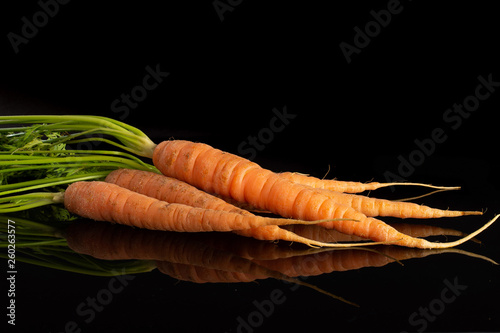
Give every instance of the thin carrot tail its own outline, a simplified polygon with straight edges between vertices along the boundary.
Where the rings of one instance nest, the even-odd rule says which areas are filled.
[[[449,248],[457,246],[466,242],[472,239],[492,225],[500,216],[500,213],[494,217],[488,222],[480,228],[464,237],[458,240],[451,242],[435,243],[437,242],[430,242],[424,239],[410,237],[403,234],[405,237],[398,241],[394,242],[394,245],[397,245],[415,247],[425,249],[436,249]]]
[[[449,248],[454,247],[474,238],[494,223],[500,216],[500,213],[479,229],[461,238],[456,241],[443,243],[431,242],[425,239],[410,236],[401,232],[379,220],[369,217],[364,219],[361,217],[358,218],[362,221],[353,228],[353,223],[348,221],[342,221],[338,222],[321,224],[321,226],[330,229],[335,229],[350,234],[355,234],[362,237],[366,237],[376,242],[380,241],[386,244],[389,244],[414,248],[427,249]]]
[[[426,197],[440,192],[447,191],[446,190],[442,190],[437,190],[427,193],[417,196],[404,198],[398,199],[393,199],[390,201],[397,202],[405,202],[412,201]]]
[[[454,217],[475,215],[481,215],[484,213],[481,211],[465,211],[447,210],[443,210],[429,207],[421,205],[415,205],[419,207],[414,212],[410,212],[406,217],[405,215],[397,216],[395,217],[408,218],[415,218],[426,219],[433,218]],[[378,216],[395,216],[390,214],[381,214]]]
[[[300,243],[308,246],[314,248],[343,248],[360,247],[380,245],[385,245],[393,243],[392,241],[387,242],[383,241],[379,242],[368,241],[345,243],[322,242],[313,239],[300,236],[299,235],[287,230],[280,229],[282,232],[276,237],[280,240]],[[236,230],[232,231],[239,235],[249,237],[253,237],[258,239],[262,239],[262,237],[255,237],[257,227],[252,229]],[[331,220],[319,220],[314,222],[320,223],[327,222],[335,222]],[[274,226],[264,226],[257,229],[273,227]],[[310,221],[304,224],[311,224],[311,221]],[[259,231],[257,234],[260,236],[261,232]],[[299,223],[293,223],[293,225],[297,225]],[[271,240],[270,238],[265,240]]]
[[[404,218],[430,218],[453,217],[468,215],[482,215],[482,212],[478,211],[464,211],[446,210],[434,208],[409,202],[397,202],[384,199],[380,199],[358,195],[342,193],[338,193],[326,190],[317,190],[339,203],[350,206],[356,210],[370,217],[379,216],[390,216]]]
[[[431,188],[441,190],[457,190],[461,188],[458,186],[451,187],[443,186],[437,186],[430,184],[407,182],[399,182],[383,183],[375,182],[365,183],[349,181],[343,181],[332,179],[333,180],[325,179],[321,179],[304,174],[295,172],[282,172],[280,175],[295,183],[306,185],[316,188],[320,188],[339,192],[350,193],[359,193],[365,191],[374,190],[385,187],[398,186],[415,186]]]
[[[365,190],[375,190],[381,188],[395,186],[414,186],[430,188],[440,190],[459,190],[462,188],[459,186],[436,186],[431,184],[419,183],[407,182],[403,182],[383,183],[374,182],[370,183],[366,183],[365,186],[366,186]]]

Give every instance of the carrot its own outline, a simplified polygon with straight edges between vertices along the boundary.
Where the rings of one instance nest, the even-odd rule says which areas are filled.
[[[117,169],[108,174],[105,181],[144,195],[172,203],[179,203],[195,207],[208,209],[225,211],[245,215],[254,215],[249,212],[229,204],[223,200],[200,190],[180,180],[162,175],[157,173],[131,169]]]
[[[401,182],[383,183],[375,182],[365,183],[357,182],[322,179],[295,172],[284,172],[280,174],[285,178],[293,182],[310,186],[316,188],[325,189],[339,192],[352,193],[358,193],[360,192],[374,190],[385,187],[405,185],[408,186],[418,186],[444,190],[456,190],[461,188],[459,187],[454,187],[436,186],[428,184],[419,183]]]
[[[200,208],[225,211],[250,216],[255,216],[247,211],[234,206],[221,199],[200,190],[180,180],[151,172],[128,169],[119,169],[111,172],[106,178],[105,181],[160,200],[172,203],[177,203]],[[310,246],[331,247],[336,245],[317,241],[300,236],[290,231],[281,228],[275,225],[268,225],[259,227],[232,231],[242,236],[251,237],[262,240],[272,240],[270,241],[283,240],[305,244]]]
[[[488,227],[496,220],[498,215],[482,227],[464,238],[453,242],[435,243],[423,239],[411,237],[400,232],[381,221],[367,216],[348,206],[339,204],[318,190],[305,185],[294,183],[269,170],[263,169],[257,164],[238,156],[215,149],[205,144],[191,142],[179,140],[161,142],[155,149],[153,157],[153,163],[163,174],[182,180],[208,192],[213,192],[223,196],[229,196],[236,200],[249,203],[260,209],[268,210],[282,216],[308,220],[323,220],[327,218],[344,218],[353,219],[360,222],[346,221],[336,221],[324,222],[319,224],[327,228],[332,228],[344,233],[370,239],[374,241],[391,242],[396,245],[421,248],[443,248],[456,246],[474,237]]]
[[[340,191],[332,190],[335,186],[325,186],[323,182],[339,182],[337,181],[324,181],[313,177],[309,177],[295,173],[286,172],[278,174],[296,183],[302,184],[316,188],[331,199],[340,204],[349,206],[369,217],[382,216],[389,216],[403,218],[429,218],[452,217],[467,215],[481,215],[483,212],[475,211],[465,211],[444,210],[432,208],[424,205],[420,205],[413,203],[400,202],[368,197],[359,195],[347,194]],[[346,182],[340,182],[341,184]]]
[[[152,158],[155,164],[164,174],[173,176],[205,190],[224,197],[228,196],[240,202],[247,203],[260,210],[269,211],[287,218],[315,221],[324,227],[376,241],[387,242],[404,246],[431,248],[456,246],[474,237],[494,223],[498,215],[473,233],[457,241],[437,244],[406,235],[388,226],[382,221],[372,218],[371,215],[381,215],[385,202],[379,200],[374,202],[355,197],[337,197],[332,199],[322,191],[327,191],[296,183],[284,177],[262,168],[256,164],[231,154],[225,153],[206,145],[180,141],[169,141],[157,145],[141,131],[131,126],[108,118],[88,116],[0,116],[0,124],[5,125],[24,123],[36,124],[28,129],[36,132],[35,139],[46,136],[51,139],[43,140],[35,149],[44,160],[42,164],[45,169],[52,161],[66,170],[64,164],[59,162],[59,158],[52,156],[53,150],[60,150],[60,145],[98,141],[102,141],[143,157]],[[19,211],[61,202],[62,195],[44,192],[36,193],[29,193],[0,198],[0,211],[7,212]],[[8,190],[0,194],[5,195],[21,191],[30,191],[43,187],[72,183],[76,179],[65,175],[55,182],[44,180],[40,185],[37,179],[33,187],[24,182],[8,186]],[[235,214],[240,216],[228,219],[237,225],[228,226],[225,217],[220,221],[211,220],[212,224],[233,230],[245,230],[258,225],[250,223],[246,229],[242,224],[242,215],[247,223],[257,217]],[[117,213],[103,212],[109,219],[116,217],[124,218],[128,223],[132,215],[129,208],[118,202],[120,208]],[[416,206],[392,206],[388,211],[396,213],[401,217],[408,217],[415,213]],[[188,209],[190,222],[193,214],[207,224],[191,226],[194,231],[198,228],[209,230],[213,227],[204,217],[214,213],[207,214]],[[20,149],[32,155],[34,148],[29,145],[16,143],[14,151],[8,144],[4,158]],[[26,127],[10,127],[1,130],[16,139],[19,134],[25,139]],[[179,214],[180,219],[168,217],[170,222],[180,229],[185,230],[186,215]],[[175,212],[181,211],[173,204],[151,204],[148,209],[162,205]],[[36,168],[23,166],[7,170],[11,172],[36,170]],[[97,174],[92,174],[93,179],[100,179],[111,170],[107,169]],[[139,222],[148,227],[153,227],[145,221],[145,217],[138,218],[134,217],[134,222]],[[18,159],[27,165],[31,163],[24,155]],[[166,221],[161,221],[158,226],[165,227]],[[112,170],[118,166],[113,161]],[[116,200],[117,195],[108,196]],[[343,221],[331,219],[349,219]]]
[[[257,216],[247,216],[235,213],[198,208],[180,204],[170,203],[155,199],[106,182],[94,181],[92,182],[77,182],[70,185],[64,195],[64,204],[67,210],[82,217],[103,221],[114,222],[131,226],[155,230],[167,230],[183,232],[230,231],[266,225],[308,224],[312,222],[278,218],[268,218]]]
[[[322,189],[318,189],[321,193],[338,203],[349,206],[369,217],[382,216],[389,216],[403,218],[420,218],[422,219],[448,217],[454,217],[468,215],[482,215],[482,212],[478,211],[465,211],[443,210],[408,202],[393,201],[357,195],[343,193]]]
[[[326,243],[337,242],[349,242],[362,241],[363,239],[356,236],[344,234],[332,229],[326,229],[318,225],[311,226],[299,225],[291,225],[282,227],[285,229],[291,231],[300,236]],[[468,234],[457,230],[428,225],[397,223],[388,224],[400,232],[413,237],[421,237],[423,238],[431,236],[450,236],[463,237]],[[472,239],[478,243],[480,241]]]

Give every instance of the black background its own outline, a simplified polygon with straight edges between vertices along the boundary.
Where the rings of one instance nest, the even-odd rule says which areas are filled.
[[[329,177],[360,181],[386,181],[387,170],[398,175],[399,155],[407,159],[417,148],[415,141],[429,139],[434,129],[442,128],[447,138],[408,175],[407,180],[464,187],[460,192],[440,194],[418,201],[441,208],[487,210],[483,217],[443,220],[438,223],[465,231],[473,230],[500,211],[497,120],[500,86],[454,130],[442,117],[447,110],[475,93],[479,75],[500,82],[498,39],[500,24],[495,7],[489,2],[460,2],[401,1],[398,12],[348,63],[339,46],[342,41],[354,45],[355,27],[362,29],[374,18],[370,12],[385,9],[391,1],[337,2],[327,5],[323,2],[249,1],[232,1],[232,10],[219,15],[212,1],[159,3],[150,1],[92,3],[75,0],[61,6],[16,53],[8,37],[10,32],[21,35],[24,16],[33,23],[33,15],[42,9],[37,1],[19,1],[14,5],[0,5],[0,114],[95,114],[119,119],[142,129],[156,142],[172,137],[205,142],[233,153],[241,153],[238,145],[268,127],[276,109],[295,115],[281,132],[275,134],[255,157],[256,162],[275,171],[294,170],[322,177],[330,167]],[[408,262],[403,268],[397,265],[316,277],[313,282],[363,304],[361,309],[353,309],[304,289],[286,293],[287,299],[257,331],[288,330],[391,331],[416,330],[408,322],[409,315],[440,295],[444,279],[458,278],[469,290],[428,326],[427,331],[498,331],[499,268],[475,259],[449,255]],[[267,280],[259,284],[217,285],[175,284],[175,280],[155,272],[136,276],[132,284],[89,325],[82,324],[83,332],[106,331],[236,331],[236,318],[255,310],[252,300],[264,300],[274,288],[288,289],[282,282]],[[105,286],[109,278],[96,278],[25,265],[19,268],[18,331],[61,332],[66,321],[78,319],[74,309],[83,300]],[[142,83],[148,65],[170,74],[129,113],[115,112],[110,104]],[[482,236],[483,245],[465,244],[465,248],[500,260],[498,248],[499,226],[495,225]],[[403,197],[414,193],[410,189],[377,192],[376,196]]]

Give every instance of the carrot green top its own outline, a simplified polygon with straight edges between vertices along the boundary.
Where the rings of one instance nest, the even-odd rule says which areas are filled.
[[[147,157],[151,155],[156,145],[140,130],[124,123],[109,118],[93,116],[61,116],[36,115],[32,116],[0,116],[0,213],[8,213],[46,205],[58,200],[57,192],[63,191],[65,185],[78,181],[104,179],[110,171],[120,168],[130,168],[158,172],[155,167],[144,162],[132,154]],[[84,147],[94,147],[103,141],[122,150],[71,149],[68,145],[84,143]],[[29,192],[24,194],[17,194],[21,192]],[[35,190],[45,192],[31,192]],[[56,193],[46,193],[51,191]]]
[[[32,115],[28,116],[0,116],[0,126],[14,124],[42,124],[32,129],[38,132],[75,132],[77,133],[62,135],[57,138],[51,138],[49,142],[54,143],[73,143],[89,141],[102,141],[113,145],[140,156],[151,158],[156,144],[144,133],[140,130],[134,127],[124,123],[110,118],[98,116],[74,115]],[[22,127],[12,127],[10,128],[0,128],[0,133],[5,132],[20,132],[26,129]],[[102,135],[109,135],[119,140],[121,144],[102,137]],[[99,137],[83,138],[90,135],[98,135]]]

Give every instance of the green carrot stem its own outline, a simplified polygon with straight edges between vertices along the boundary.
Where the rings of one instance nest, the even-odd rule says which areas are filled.
[[[88,131],[87,133],[100,133],[110,135],[122,142],[132,152],[138,155],[151,158],[156,144],[150,140],[145,133],[134,127],[110,118],[95,116],[69,116],[71,115],[59,116],[42,115],[40,116],[0,116],[0,125],[16,124],[23,123],[47,124],[40,127],[39,130],[62,131]]]
[[[108,143],[131,152],[135,152],[143,149],[144,142],[140,139],[137,143],[137,138],[133,134],[120,132],[116,130],[96,128],[91,127],[88,130],[72,134],[51,139],[44,140],[43,142],[56,144],[65,143],[69,144],[92,141],[100,141]],[[65,131],[80,130],[84,128],[82,126],[64,125],[63,127],[49,126],[42,127],[41,130],[60,131]],[[89,137],[85,139],[73,140],[81,136],[91,135],[93,134],[104,134],[113,136],[127,145],[121,145],[113,141],[100,137]]]
[[[141,150],[144,149],[139,146],[135,145],[123,145],[105,138],[91,137],[93,138],[89,138],[77,140],[70,140],[64,143],[71,145],[71,144],[89,142],[93,142],[97,141],[106,143],[127,151],[131,153],[135,153],[139,155],[140,156],[144,156],[143,154],[139,154],[139,151],[143,151]],[[150,154],[149,151],[147,154],[152,156],[152,150]],[[148,157],[150,156],[146,156],[144,157]]]
[[[57,157],[41,157],[41,156],[34,158],[23,158],[17,161],[17,158],[11,158],[15,155],[0,155],[0,165],[11,165],[8,163],[24,164],[28,164],[49,163],[53,163],[78,162],[96,162],[96,159],[100,157],[97,156],[79,156]],[[113,161],[118,162],[124,164],[130,163],[130,161],[124,158],[120,157],[109,156],[101,160]],[[8,156],[11,157],[9,160]]]
[[[140,137],[148,137],[141,131],[134,127],[119,121],[109,118],[100,116],[76,115],[28,115],[22,116],[0,116],[0,124],[25,123],[36,123],[65,124],[75,124],[83,127],[91,125],[101,127],[114,129],[132,133]]]
[[[104,150],[75,150],[69,149],[67,150],[22,150],[14,152],[0,152],[0,161],[5,160],[12,161],[21,159],[34,161],[37,156],[35,155],[58,154],[65,154],[70,156],[58,156],[58,162],[63,157],[80,157],[87,156],[87,160],[100,163],[110,160],[109,155],[113,161],[126,162],[130,168],[138,169],[160,173],[153,165],[144,162],[136,156],[125,152]],[[124,160],[117,160],[115,156],[126,159]],[[51,163],[49,160],[41,160],[46,163]],[[45,155],[40,158],[47,158]]]
[[[82,175],[68,176],[56,178],[48,178],[10,184],[0,186],[0,190],[4,190],[0,194],[0,196],[21,192],[59,185],[67,184],[79,181],[97,180],[106,177],[109,172],[107,171],[101,171]],[[0,198],[1,203],[2,198]]]
[[[23,203],[20,203],[16,205],[12,205],[11,203],[5,204],[0,204],[0,214],[2,214],[16,212],[30,209],[47,205],[53,204],[56,203],[52,200],[50,199],[41,199],[37,200],[29,200]]]

